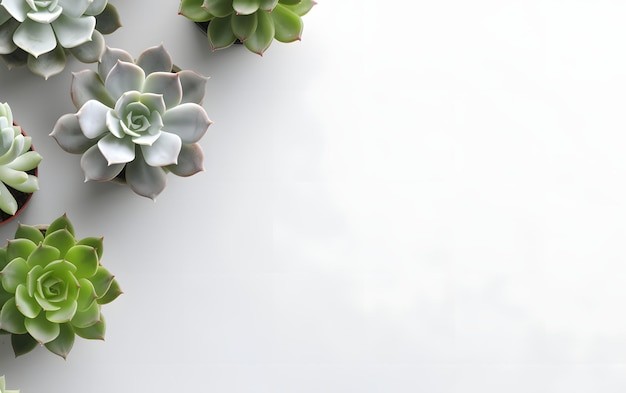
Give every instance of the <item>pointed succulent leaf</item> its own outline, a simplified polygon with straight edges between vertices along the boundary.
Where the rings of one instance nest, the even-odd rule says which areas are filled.
[[[0,54],[0,56],[5,64],[9,70],[26,65],[29,55],[28,53],[19,48],[11,53],[7,54]]]
[[[57,40],[51,25],[38,23],[27,18],[16,30],[14,34],[13,39],[16,45],[33,56],[37,57],[45,53],[52,51],[57,45]]]
[[[16,357],[23,355],[31,351],[40,344],[28,334],[27,335],[25,331],[24,334],[11,334],[11,343],[13,351]]]
[[[0,248],[0,272],[7,265],[9,261],[7,257],[7,255],[6,248]],[[19,227],[23,225],[22,224],[18,224],[18,229],[19,231]],[[0,306],[2,304],[1,300],[0,302]],[[0,290],[0,292],[5,292],[1,290]],[[0,279],[1,281],[1,277],[0,275]]]
[[[60,45],[66,48],[72,48],[82,44],[91,40],[92,34],[94,30],[96,22],[95,17],[91,16],[85,16],[74,18],[62,15],[52,23],[52,27]]]
[[[317,3],[313,0],[302,0],[294,4],[287,4],[281,1],[284,5],[284,6],[288,8],[295,13],[300,16],[303,16],[309,12],[313,7]]]
[[[53,249],[58,251],[55,255],[52,260],[59,259],[63,259],[69,249],[73,247],[77,243],[73,235],[67,229],[63,228],[46,235],[42,245],[46,245]]]
[[[109,181],[116,177],[122,170],[125,164],[119,164],[109,165],[106,159],[105,159],[97,145],[94,145],[85,152],[81,157],[81,162],[80,160],[81,167],[85,175],[85,181]]]
[[[105,86],[107,90],[115,100],[119,99],[126,91],[142,91],[144,86],[144,81],[146,77],[144,71],[138,66],[136,64],[122,61],[118,61],[108,74],[105,81]]]
[[[207,30],[207,38],[213,50],[226,48],[234,44],[237,38],[232,31],[230,17],[217,17],[211,20]]]
[[[106,159],[108,165],[125,164],[131,161],[135,158],[135,146],[130,138],[118,138],[111,134],[104,137],[98,141],[97,145],[104,158]]]
[[[288,5],[295,5],[301,2],[303,0],[279,0],[280,5],[281,4]]]
[[[268,11],[272,11],[276,6],[278,4],[278,0],[261,0],[259,8],[262,10]]]
[[[202,106],[192,103],[185,103],[166,111],[163,117],[163,131],[170,132],[180,136],[184,143],[194,143],[199,141],[205,134],[211,123],[206,112]]]
[[[143,159],[138,159],[127,164],[126,171],[126,181],[133,191],[138,194],[154,200],[163,190],[167,183],[167,178],[166,173],[161,167],[152,167],[146,164]]]
[[[183,94],[181,103],[191,103],[202,104],[206,91],[206,84],[209,78],[202,75],[194,71],[187,70],[183,70],[177,73],[181,83]]]
[[[17,309],[27,318],[35,318],[42,310],[41,306],[37,303],[35,299],[29,296],[28,291],[25,284],[20,284],[17,288],[15,295],[15,300]]]
[[[55,339],[59,335],[60,331],[59,324],[48,321],[44,313],[40,313],[37,317],[33,318],[25,318],[24,323],[25,327],[28,332],[34,339],[43,344],[47,343]]]
[[[32,175],[28,175],[28,178],[24,182],[17,184],[13,184],[12,187],[17,190],[24,193],[32,193],[38,190],[39,190],[39,186],[38,179],[36,176]]]
[[[62,304],[58,310],[45,311],[46,319],[51,322],[59,324],[63,324],[70,321],[73,318],[77,311],[77,301],[70,299]]]
[[[101,305],[110,303],[111,302],[121,295],[123,292],[117,280],[113,279],[110,286],[109,287],[106,292],[103,296],[98,298],[97,301]]]
[[[45,344],[46,348],[55,354],[65,359],[66,359],[72,348],[75,340],[75,334],[73,329],[70,323],[64,323],[60,325],[60,331],[58,336],[53,340]]]
[[[74,316],[71,322],[72,326],[79,328],[86,328],[93,325],[98,322],[101,318],[100,306],[97,302],[93,302],[89,307],[84,310],[77,312]]]
[[[7,165],[3,166],[0,166],[0,180],[4,183],[11,185],[12,184],[18,184],[23,182],[27,180],[28,176],[24,171],[17,171],[11,168]]]
[[[16,305],[15,298],[12,298],[5,302],[0,311],[0,329],[4,330],[13,334],[23,334],[28,332],[25,326],[25,318],[23,314],[18,310]]]
[[[33,11],[28,5],[26,1],[22,0],[2,0],[1,4],[11,16],[20,22],[24,22],[27,16],[28,12]]]
[[[58,0],[59,6],[63,9],[63,13],[68,16],[72,18],[78,18],[84,14],[93,0]]]
[[[31,240],[34,244],[38,244],[43,241],[43,235],[41,231],[37,227],[23,224],[19,222],[17,229],[15,233],[14,238],[18,239],[19,238],[27,239]]]
[[[16,257],[9,262],[4,268],[1,273],[0,276],[4,290],[10,293],[15,293],[18,286],[26,281],[27,275],[29,270],[29,266],[27,265],[26,260],[22,257]]]
[[[234,34],[240,41],[244,41],[250,36],[254,33],[257,27],[257,13],[250,14],[231,14],[231,27]]]
[[[275,34],[274,38],[279,41],[287,43],[300,40],[303,28],[303,22],[299,15],[295,13],[288,8],[279,4],[270,15],[274,21],[275,29]]]
[[[203,163],[203,152],[201,146],[196,143],[191,144],[183,144],[178,159],[178,163],[175,165],[168,166],[167,169],[177,176],[182,176],[184,177],[193,175],[204,170]]]
[[[246,48],[255,53],[262,55],[272,42],[275,34],[275,27],[270,13],[262,11],[258,13],[258,23],[256,31],[245,41],[243,42]]]
[[[110,109],[110,108],[99,101],[93,99],[86,102],[77,113],[78,122],[83,133],[88,139],[94,139],[105,133],[107,130],[105,123],[106,116]]]
[[[58,119],[51,134],[50,134],[64,151],[75,154],[80,154],[84,152],[93,145],[93,141],[86,137],[81,130],[78,118],[75,114],[65,114]]]
[[[15,31],[19,26],[19,22],[15,19],[11,19],[1,24],[0,25],[0,54],[9,54],[13,52],[17,49],[17,45],[13,42],[13,35]]]
[[[80,285],[77,300],[77,309],[81,312],[85,310],[90,307],[92,303],[96,301],[97,297],[95,289],[91,281],[85,278],[82,278],[78,280]]]
[[[34,251],[37,246],[38,245],[27,239],[14,239],[8,241],[7,246],[7,255],[10,260],[20,257],[26,260],[30,254]]]
[[[73,327],[76,334],[81,337],[87,339],[92,339],[103,340],[105,336],[106,324],[103,316],[100,314],[100,320],[94,324],[90,326],[84,328],[80,328],[75,326]]]
[[[97,270],[95,275],[88,280],[93,284],[93,286],[97,297],[102,297],[106,294],[110,287],[114,277],[105,267],[99,266]]]
[[[49,235],[53,233],[58,230],[62,230],[64,229],[74,236],[75,236],[75,231],[73,225],[65,213],[59,217],[52,221],[48,227],[45,235]]]
[[[86,245],[92,247],[96,252],[99,260],[100,259],[102,258],[104,248],[103,247],[103,240],[105,240],[101,237],[87,237],[82,239],[75,244],[80,245]]]
[[[149,48],[142,52],[137,59],[136,64],[142,68],[146,75],[156,72],[171,72],[173,65],[171,57],[162,44],[157,46]]]
[[[37,152],[31,150],[23,153],[14,160],[8,166],[14,170],[23,171],[28,171],[33,169],[37,167],[42,160],[42,156]]]
[[[105,50],[102,56],[102,58],[98,65],[98,73],[104,81],[111,70],[120,60],[126,62],[133,63],[134,61],[132,56],[127,52],[121,49],[117,48],[105,47]]]
[[[8,214],[13,215],[17,212],[18,206],[17,202],[15,198],[5,185],[4,183],[0,181],[0,210]]]
[[[96,273],[99,263],[97,254],[93,247],[85,245],[76,245],[68,250],[64,258],[78,268],[75,274],[77,278],[87,278],[91,277]]]
[[[215,17],[209,12],[206,9],[202,8],[203,0],[182,0],[180,3],[179,14],[184,16],[190,20],[194,22],[202,22],[207,21]]]
[[[70,51],[75,58],[84,63],[94,63],[100,61],[105,48],[105,40],[102,34],[99,31],[95,30],[92,33],[91,40],[70,49]]]
[[[109,107],[114,107],[115,101],[105,89],[103,80],[100,78],[99,74],[92,70],[83,70],[72,74],[71,91],[71,98],[73,103],[77,109],[81,108],[88,100],[97,100]]]
[[[233,8],[237,14],[247,15],[256,12],[260,6],[261,0],[233,0]]]
[[[167,109],[179,105],[182,99],[182,86],[178,74],[169,72],[155,72],[145,77],[145,84],[143,88],[143,92],[148,93],[162,94]]]
[[[159,138],[151,145],[141,145],[141,149],[145,162],[149,165],[155,167],[161,167],[176,164],[178,155],[180,151],[182,144],[181,138],[175,134],[167,132],[161,132]]]
[[[116,8],[110,3],[107,3],[106,7],[100,14],[96,15],[96,22],[95,29],[104,34],[110,34],[116,31],[120,27],[122,26],[119,15]]]
[[[90,3],[86,10],[85,10],[83,14],[95,16],[101,14],[105,9],[108,3],[108,0],[94,0],[90,2]]]
[[[204,0],[203,3],[202,8],[206,9],[210,13],[216,17],[221,18],[229,15],[234,12],[233,5],[233,0]]]

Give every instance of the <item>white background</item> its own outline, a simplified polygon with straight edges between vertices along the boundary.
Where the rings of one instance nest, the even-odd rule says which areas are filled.
[[[78,339],[66,362],[41,348],[14,360],[7,337],[0,338],[0,374],[6,374],[8,386],[26,393],[183,392],[255,393],[430,392],[623,392],[626,388],[626,248],[626,115],[626,3],[614,0],[459,0],[421,1],[322,0],[306,17],[302,42],[291,44],[274,43],[262,58],[238,46],[211,53],[204,37],[191,22],[178,15],[178,1],[113,1],[125,26],[105,38],[110,46],[122,48],[137,56],[143,49],[163,43],[179,66],[210,76],[204,105],[214,123],[203,141],[206,171],[187,179],[170,176],[168,186],[154,203],[114,184],[84,183],[77,156],[63,152],[48,135],[59,116],[74,111],[69,95],[70,72],[94,66],[71,62],[64,73],[44,81],[22,70],[0,72],[0,101],[9,101],[17,121],[31,134],[44,159],[40,168],[41,188],[19,220],[27,224],[48,223],[66,211],[80,237],[105,236],[104,265],[116,275],[126,293],[102,309],[109,325],[105,342]],[[11,238],[17,223],[0,227],[0,236]]]

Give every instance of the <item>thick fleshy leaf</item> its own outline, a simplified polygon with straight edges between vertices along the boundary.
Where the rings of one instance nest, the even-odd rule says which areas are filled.
[[[13,239],[8,241],[7,248],[7,257],[11,260],[20,257],[26,260],[33,251],[37,248],[38,245],[27,239]]]
[[[101,266],[99,266],[94,276],[89,279],[93,285],[96,292],[97,297],[101,297],[105,295],[109,289],[113,280],[114,280],[114,276],[105,268]]]
[[[106,328],[106,324],[103,315],[100,315],[100,320],[94,324],[85,328],[81,328],[74,326],[74,330],[77,335],[83,338],[87,339],[91,339],[104,340]]]
[[[99,74],[92,70],[83,70],[72,74],[71,91],[71,98],[74,105],[77,109],[81,108],[88,100],[95,100],[100,102],[109,107],[113,107],[115,105],[115,101],[106,90],[104,83]]]
[[[69,300],[61,307],[57,310],[45,311],[46,317],[50,322],[59,323],[64,323],[68,322],[73,318],[76,313],[77,309],[77,300]]]
[[[0,248],[0,272],[7,265],[9,261],[7,255],[6,248]],[[18,231],[19,231],[21,226],[23,226],[23,224],[19,223],[18,226]],[[0,294],[1,293],[5,291],[0,290]],[[0,304],[2,304],[1,301]]]
[[[47,228],[46,235],[50,235],[58,230],[67,230],[71,234],[75,236],[75,231],[73,225],[66,214],[64,214],[52,221]]]
[[[28,12],[33,11],[28,5],[26,1],[22,0],[2,0],[1,4],[8,12],[11,16],[20,22],[24,22],[25,19]]]
[[[136,64],[142,68],[146,75],[156,72],[171,72],[173,65],[171,57],[162,44],[147,49],[141,53],[137,59]]]
[[[13,35],[15,31],[19,26],[19,22],[15,19],[11,19],[1,24],[0,25],[0,54],[9,54],[16,50],[17,47],[13,40]]]
[[[115,7],[111,3],[107,3],[106,7],[100,14],[96,15],[96,29],[103,34],[110,34],[117,30],[118,28],[122,26],[119,15]]]
[[[237,14],[247,15],[256,12],[260,6],[261,0],[233,0],[233,8]]]
[[[121,295],[123,292],[121,289],[117,280],[113,280],[110,286],[106,292],[103,296],[97,299],[97,302],[102,305],[103,304],[107,304],[111,302]]]
[[[278,0],[261,0],[259,8],[262,10],[268,11],[272,11],[278,3]]]
[[[29,55],[28,53],[19,48],[18,47],[15,51],[9,54],[0,54],[1,59],[9,70],[20,67],[25,66],[27,62]]]
[[[313,7],[313,6],[317,4],[314,0],[302,0],[298,2],[296,3],[298,4],[287,4],[283,1],[280,2],[284,4],[284,6],[288,8],[295,13],[300,16],[303,16],[309,12]]]
[[[147,93],[162,94],[167,109],[179,105],[182,99],[182,86],[178,74],[169,72],[155,72],[147,76],[145,80],[145,84],[142,92]]]
[[[30,270],[36,266],[45,267],[54,261],[60,259],[60,251],[56,248],[52,246],[46,244],[47,238],[51,237],[57,233],[55,232],[54,234],[47,236],[43,243],[39,244],[35,250],[29,255],[26,261]]]
[[[42,156],[37,152],[32,150],[24,153],[11,162],[8,166],[14,170],[23,171],[28,171],[33,169],[37,167],[42,160]]]
[[[163,190],[167,183],[167,178],[166,173],[161,167],[152,167],[146,164],[141,156],[141,159],[137,159],[127,165],[126,170],[126,181],[133,191],[139,195],[149,198],[154,200]]]
[[[13,38],[16,45],[25,51],[36,57],[53,50],[57,45],[57,41],[51,25],[47,24],[41,24],[28,19],[26,19],[15,31]]]
[[[102,80],[105,80],[108,74],[115,65],[121,60],[121,61],[133,63],[134,61],[132,56],[127,52],[121,49],[116,48],[112,48],[107,46],[98,65],[98,72],[102,78]]]
[[[18,286],[21,284],[26,282],[29,269],[25,259],[21,257],[18,257],[10,261],[1,272],[0,276],[4,290],[10,293],[15,293]]]
[[[130,162],[135,158],[135,145],[129,137],[125,138],[118,138],[113,135],[107,135],[98,141],[98,148],[107,161],[108,165],[123,164]]]
[[[179,8],[179,15],[183,15],[188,19],[195,22],[202,22],[207,21],[215,17],[209,12],[206,9],[202,8],[203,0],[181,0]]]
[[[177,160],[182,144],[181,138],[175,134],[167,132],[161,132],[159,138],[151,145],[141,145],[141,149],[143,154],[144,159],[148,165],[155,167],[161,167],[176,164]]]
[[[15,239],[20,238],[27,239],[31,240],[34,244],[39,244],[43,239],[43,235],[37,227],[20,223],[19,223],[14,236]]]
[[[86,42],[90,41],[95,27],[95,17],[91,16],[85,16],[78,18],[72,18],[62,15],[52,23],[52,26],[59,43],[66,48],[73,48]]]
[[[65,114],[58,119],[50,136],[53,137],[60,147],[65,151],[75,154],[81,154],[94,144],[94,141],[84,136],[78,121],[78,117],[74,114]]]
[[[253,34],[257,27],[257,13],[251,13],[253,14],[243,15],[235,14],[231,15],[231,25],[232,31],[237,38],[242,41],[246,40],[249,36]]]
[[[96,273],[99,263],[98,255],[92,247],[85,245],[77,245],[68,250],[64,258],[78,268],[74,275],[78,278],[87,278],[91,277]]]
[[[28,176],[27,180],[19,184],[13,184],[12,187],[21,192],[28,193],[33,193],[38,190],[39,190],[39,186],[38,179],[36,176],[32,175],[28,175]]]
[[[29,296],[28,291],[25,284],[20,284],[17,288],[15,295],[15,300],[17,309],[27,318],[35,318],[42,310],[41,306],[37,303],[35,299]]]
[[[16,305],[15,298],[12,298],[5,302],[0,311],[0,329],[5,330],[11,333],[16,334],[23,334],[27,332],[24,322],[25,322],[25,318],[23,314],[18,310]]]
[[[77,298],[77,309],[82,312],[83,311],[90,307],[92,303],[96,301],[97,297],[94,287],[90,280],[82,277],[79,281],[80,286]]]
[[[303,23],[299,15],[298,15],[286,7],[279,4],[270,14],[274,22],[275,28],[275,39],[281,42],[285,42],[286,43],[300,40],[303,28]]]
[[[87,237],[78,241],[76,244],[81,245],[86,245],[91,247],[95,250],[99,260],[102,258],[104,248],[103,244],[103,240],[105,240],[101,237]]]
[[[186,103],[178,106],[167,111],[163,116],[163,131],[173,133],[181,137],[183,143],[194,143],[198,141],[203,137],[211,123],[203,107],[197,104],[191,103]]]
[[[97,145],[94,145],[83,154],[81,158],[81,167],[85,175],[85,181],[109,181],[116,177],[121,172],[124,167],[124,164],[107,165],[109,164],[100,151]]]
[[[142,91],[143,87],[144,87],[145,75],[144,71],[138,66],[136,64],[122,61],[118,61],[108,74],[105,81],[105,87],[114,99],[117,101],[122,94],[129,91]]]
[[[10,215],[15,215],[16,211],[17,213],[18,206],[17,202],[15,198],[8,189],[4,183],[0,182],[0,210]]]
[[[60,324],[60,330],[59,334],[56,339],[52,341],[45,344],[46,348],[57,355],[65,359],[71,350],[75,339],[75,334],[71,324],[67,323]]]
[[[226,48],[234,44],[237,39],[231,28],[231,24],[230,17],[215,18],[210,21],[207,31],[207,37],[213,51],[214,50]]]
[[[21,183],[27,180],[28,176],[25,172],[21,171],[17,171],[7,166],[0,166],[0,180],[8,185]]]
[[[258,23],[256,31],[245,41],[243,42],[245,47],[251,51],[260,55],[264,53],[273,41],[275,33],[275,27],[270,13],[261,10],[258,14]]]
[[[35,340],[28,334],[11,334],[11,343],[14,354],[17,357],[25,354],[31,351],[40,344]]]
[[[30,71],[35,74],[43,77],[47,80],[51,76],[59,74],[64,70],[66,63],[66,57],[65,52],[62,47],[58,46],[52,50],[37,57],[29,56],[27,61],[27,65]]]
[[[44,240],[42,244],[49,246],[58,251],[54,256],[53,259],[63,259],[68,250],[76,244],[76,241],[73,235],[66,229],[60,229],[47,235]]]
[[[93,0],[58,0],[59,6],[63,8],[63,14],[73,18],[77,18],[83,15]]]
[[[102,34],[98,31],[94,30],[92,34],[91,40],[70,49],[70,51],[75,58],[84,63],[94,63],[100,61],[105,48],[105,40]]]
[[[100,306],[97,302],[93,302],[87,309],[77,312],[71,322],[74,327],[81,328],[86,328],[100,321],[101,317]]]
[[[303,0],[279,0],[279,4],[280,3],[283,5],[295,5],[301,2]]]
[[[92,15],[94,16],[104,12],[105,9],[108,2],[108,0],[92,0],[89,5],[88,7],[84,12],[85,15]]]
[[[183,94],[180,104],[192,102],[190,103],[202,104],[206,91],[206,84],[209,78],[202,75],[194,71],[188,70],[183,70],[178,73],[182,88]]]
[[[166,168],[175,175],[185,177],[193,175],[204,170],[203,163],[204,158],[202,149],[200,145],[196,143],[192,144],[183,144],[178,158],[178,164],[169,166]]]
[[[81,129],[86,138],[94,139],[107,132],[106,121],[106,114],[111,109],[99,101],[95,100],[89,100],[79,110],[76,115]]]
[[[49,24],[56,20],[61,16],[62,11],[62,7],[54,7],[56,8],[43,10],[31,11],[27,13],[27,18],[28,18],[38,23]]]
[[[60,332],[60,328],[58,324],[51,322],[46,319],[45,313],[41,313],[35,318],[25,318],[24,323],[25,327],[28,332],[34,339],[43,344],[47,343],[53,340],[58,336]]]
[[[232,0],[204,0],[203,3],[202,8],[206,9],[210,13],[216,17],[221,18],[229,15],[234,13],[233,4]]]

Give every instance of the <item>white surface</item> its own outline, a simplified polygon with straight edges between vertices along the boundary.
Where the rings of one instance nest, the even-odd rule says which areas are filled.
[[[27,223],[47,223],[67,211],[80,236],[105,236],[104,265],[116,274],[126,294],[102,309],[108,324],[106,343],[79,339],[66,362],[42,349],[13,360],[6,338],[0,338],[0,363],[9,385],[25,393],[190,392],[251,393],[412,392],[623,392],[626,388],[626,250],[623,243],[626,232],[626,93],[626,5],[616,1],[527,0],[411,1],[322,0],[306,17],[302,43],[273,44],[262,59],[238,47],[212,53],[196,27],[177,13],[177,1],[114,1],[125,27],[106,37],[108,44],[136,54],[163,41],[178,65],[210,76],[205,106],[214,123],[204,141],[206,172],[187,179],[172,177],[156,204],[114,184],[83,184],[77,157],[63,152],[48,135],[58,116],[73,111],[69,96],[70,71],[86,67],[73,62],[63,74],[44,82],[20,70],[0,74],[0,93],[42,153],[41,188],[20,220]],[[16,223],[0,229],[5,238],[12,236]]]

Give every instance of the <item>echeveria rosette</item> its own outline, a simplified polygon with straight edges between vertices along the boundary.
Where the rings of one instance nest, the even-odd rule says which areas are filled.
[[[51,135],[65,151],[76,154],[82,154],[81,165],[86,181],[110,181],[122,177],[135,193],[153,199],[165,188],[168,172],[181,176],[190,176],[203,170],[203,152],[198,142],[204,136],[211,122],[202,104],[207,78],[193,71],[184,70],[173,72],[174,66],[170,56],[163,46],[159,45],[146,50],[135,60],[126,52],[120,49],[107,48],[97,71],[85,70],[73,74],[71,94],[77,113],[63,115],[56,123]]]
[[[244,44],[246,48],[252,52],[262,55],[274,40],[287,43],[300,40],[303,28],[302,16],[309,12],[316,2],[312,0],[181,0],[179,12],[182,15],[195,22],[208,22],[207,35],[210,44],[213,50],[229,47],[238,40]]]
[[[40,227],[20,224],[13,239],[4,247],[0,249],[0,279],[2,286],[0,290],[0,329],[12,334],[11,340],[15,354],[20,355],[30,351],[39,344],[45,345],[52,352],[65,358],[71,349],[76,335],[88,339],[104,339],[105,323],[101,311],[101,305],[111,302],[121,294],[119,285],[113,275],[100,264],[103,251],[103,238],[88,237],[77,241],[73,226],[67,216],[63,215],[55,220],[42,231]]]
[[[11,216],[15,215],[19,207],[18,202],[9,187],[16,191],[27,194],[31,194],[39,189],[38,178],[34,175],[27,172],[34,170],[38,166],[42,159],[41,155],[32,149],[32,138],[21,133],[21,128],[14,123],[11,109],[8,103],[0,103],[0,210]]]
[[[70,53],[81,62],[90,63],[99,61],[105,48],[104,34],[111,33],[121,26],[116,9],[106,0],[0,0],[0,55],[9,68],[25,65],[34,73],[47,78],[60,72],[65,68],[67,53]]]
[[[10,390],[6,389],[5,375],[2,376],[0,376],[0,393],[19,393],[19,390]]]

